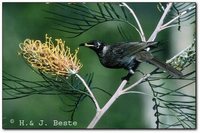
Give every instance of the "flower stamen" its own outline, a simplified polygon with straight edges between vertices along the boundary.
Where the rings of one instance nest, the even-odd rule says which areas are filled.
[[[70,76],[71,74],[75,74],[79,72],[83,65],[80,62],[80,61],[77,56],[79,49],[76,49],[74,54],[70,52],[70,48],[67,46],[65,46],[65,41],[62,41],[62,39],[55,39],[56,45],[53,43],[52,38],[53,37],[48,37],[48,35],[46,33],[45,39],[45,43],[43,43],[39,40],[35,40],[27,39],[22,43],[19,44],[19,46],[21,50],[20,54],[32,65],[32,67],[36,68],[46,73],[51,73],[49,74],[55,75]]]

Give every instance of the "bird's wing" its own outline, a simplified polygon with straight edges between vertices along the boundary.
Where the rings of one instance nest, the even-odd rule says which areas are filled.
[[[126,56],[131,56],[145,49],[146,48],[151,46],[157,43],[158,42],[147,42],[149,43],[145,42],[129,42],[127,43],[119,43],[114,45],[110,45],[111,50],[112,48],[112,53],[115,55],[123,57]]]

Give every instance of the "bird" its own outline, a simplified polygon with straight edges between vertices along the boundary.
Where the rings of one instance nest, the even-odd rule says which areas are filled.
[[[114,69],[123,69],[121,68],[128,70],[128,74],[124,77],[123,76],[122,80],[129,80],[132,75],[133,75],[140,63],[145,62],[147,62],[167,72],[171,75],[179,78],[183,76],[182,72],[174,68],[168,64],[164,62],[161,61],[152,55],[150,51],[148,51],[148,48],[156,47],[154,46],[159,43],[154,41],[152,42],[118,42],[114,44],[107,44],[99,40],[94,40],[84,43],[82,43],[78,46],[83,46],[92,49],[97,55],[100,61],[100,62],[104,67]]]

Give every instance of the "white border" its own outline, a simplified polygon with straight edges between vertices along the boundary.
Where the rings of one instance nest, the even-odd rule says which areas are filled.
[[[71,1],[67,0],[58,0],[54,1],[50,0],[34,0],[30,1],[8,0],[2,0],[4,1],[0,2],[0,9],[1,7],[0,14],[1,21],[0,28],[1,29],[0,36],[0,41],[1,39],[0,46],[0,52],[1,56],[0,60],[1,64],[0,69],[0,76],[1,94],[1,98],[2,100],[2,2],[123,2],[121,1],[126,2],[197,2],[197,20],[198,23],[200,17],[199,14],[199,7],[198,9],[199,2],[196,0],[186,0],[182,1],[178,0],[162,1],[160,0],[156,1],[138,0],[130,1],[132,0],[103,0],[105,1],[99,0],[84,0],[86,1],[79,0],[75,0]],[[85,132],[96,132],[94,131],[101,132],[109,132],[112,130],[83,130],[79,131],[75,130],[53,130],[24,130],[26,129],[20,130],[3,130],[2,127],[2,115],[1,113],[1,117],[0,124],[1,128],[0,132],[5,132],[5,131],[21,133],[22,132],[35,132],[35,131],[40,133],[41,132],[53,132],[57,131],[62,132],[79,132],[79,133],[84,131]],[[147,131],[150,132],[162,132],[169,131],[173,133],[180,132],[184,132],[189,131],[187,130],[136,130],[132,129],[133,130],[113,130],[111,131],[116,133],[120,132],[129,131],[139,132],[143,132],[143,133]],[[189,130],[191,132],[199,132],[199,118],[200,120],[199,110],[200,102],[198,96],[199,98],[199,94],[200,90],[198,90],[199,82],[197,81],[197,103],[197,130]],[[200,62],[199,52],[200,52],[199,46],[197,45],[197,77],[199,77],[199,71],[198,73],[199,67],[198,62]],[[1,100],[0,106],[0,109],[2,113],[2,101]],[[197,35],[199,30],[199,26],[197,22]],[[197,37],[197,43],[199,42],[199,36],[198,36]]]

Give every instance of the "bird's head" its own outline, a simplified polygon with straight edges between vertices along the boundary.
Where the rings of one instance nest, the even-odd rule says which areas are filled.
[[[89,48],[93,50],[98,53],[100,53],[103,49],[105,45],[103,42],[96,40],[95,40],[85,43],[80,44],[79,46],[84,46]]]

